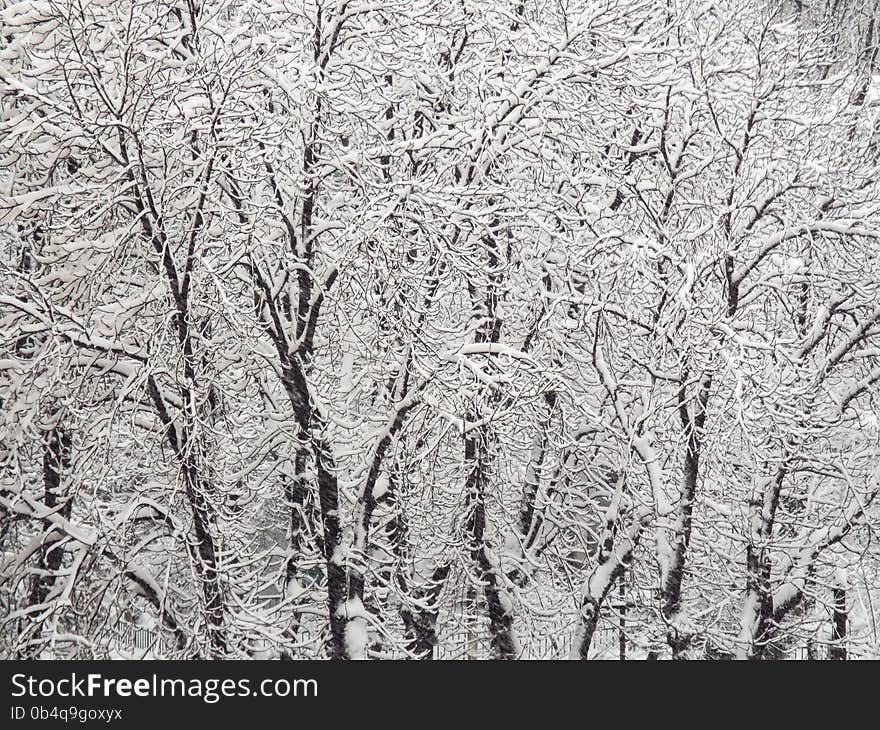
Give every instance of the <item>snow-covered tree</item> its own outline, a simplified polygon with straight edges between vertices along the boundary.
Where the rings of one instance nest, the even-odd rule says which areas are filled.
[[[131,631],[147,632],[155,657],[600,657],[613,642],[633,656],[764,658],[830,645],[834,656],[874,655],[877,558],[870,536],[877,515],[880,357],[876,3],[664,0],[464,1],[48,0],[0,4],[0,627],[3,656],[125,656]]]

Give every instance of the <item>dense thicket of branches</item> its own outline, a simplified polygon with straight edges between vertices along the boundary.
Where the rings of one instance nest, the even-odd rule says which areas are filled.
[[[872,539],[880,477],[880,185],[878,175],[877,3],[845,0],[567,0],[563,2],[440,0],[6,0],[0,16],[0,656],[127,656],[126,626],[148,629],[152,655],[168,657],[429,657],[464,651],[477,657],[598,656],[603,630],[623,624],[631,656],[763,658],[830,643],[863,656],[876,652],[878,554]]]

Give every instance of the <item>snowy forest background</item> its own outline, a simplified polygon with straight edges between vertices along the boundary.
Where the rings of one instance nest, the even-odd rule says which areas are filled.
[[[874,533],[880,513],[880,87],[876,0],[1,0],[0,39],[0,657],[229,658],[848,658],[880,656],[880,551]]]

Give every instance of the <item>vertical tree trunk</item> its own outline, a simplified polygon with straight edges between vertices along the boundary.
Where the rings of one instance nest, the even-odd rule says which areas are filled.
[[[615,510],[609,515],[597,553],[594,567],[585,582],[581,601],[580,618],[572,649],[572,658],[588,660],[592,641],[599,619],[601,606],[615,583],[620,580],[629,566],[644,529],[651,519],[651,510],[643,508],[628,514],[623,536],[618,534],[618,521],[622,516]]]
[[[700,381],[696,404],[696,412],[692,414],[685,400],[684,384],[679,390],[679,413],[682,426],[687,436],[677,519],[671,546],[671,556],[665,580],[661,588],[662,613],[667,626],[667,641],[672,651],[673,659],[682,659],[691,642],[691,637],[687,630],[676,624],[680,609],[687,556],[692,531],[693,509],[697,493],[702,447],[703,429],[705,424],[706,410],[711,390],[711,377],[704,377]]]
[[[284,595],[288,598],[300,592],[300,559],[305,551],[308,542],[311,524],[311,504],[308,498],[310,486],[306,476],[308,457],[307,446],[301,445],[296,451],[294,462],[294,475],[285,479],[284,490],[290,512],[287,535],[287,539],[289,554],[285,568],[285,586]],[[294,612],[289,629],[290,638],[295,638],[299,628],[300,615]]]
[[[195,543],[193,553],[194,562],[197,576],[200,581],[211,654],[215,657],[222,657],[228,649],[226,638],[224,590],[219,572],[215,541],[212,531],[214,511],[207,498],[208,486],[200,479],[193,463],[184,463],[184,474],[186,494],[192,510]]]
[[[57,424],[44,433],[42,468],[44,493],[43,502],[48,510],[53,511],[61,505],[60,514],[67,519],[71,514],[71,501],[65,501],[63,478],[70,465],[71,439],[69,433],[62,427]],[[28,600],[29,606],[37,607],[46,602],[56,584],[59,570],[62,566],[65,550],[60,545],[49,521],[44,521],[46,536],[40,548],[37,562],[40,573],[33,577]],[[30,651],[25,651],[26,656],[33,656]],[[34,629],[34,636],[39,629],[38,625]]]
[[[422,660],[433,660],[435,648],[438,642],[437,635],[437,625],[439,610],[437,603],[450,569],[450,565],[441,565],[434,570],[427,585],[417,590],[415,597],[422,606],[415,608],[403,607],[400,612],[404,622],[407,644],[407,649]]]
[[[399,610],[404,626],[404,634],[407,644],[407,650],[421,660],[433,660],[438,643],[437,626],[439,615],[439,600],[449,574],[451,566],[447,563],[435,567],[427,583],[411,588],[407,574],[402,566],[409,564],[409,552],[407,544],[407,523],[399,503],[398,494],[399,482],[397,476],[392,473],[389,482],[388,502],[395,511],[395,515],[386,528],[387,533],[397,565],[395,576],[388,575],[386,579],[390,584],[394,579],[402,595],[411,595],[413,599],[412,604],[402,601]]]
[[[486,496],[489,480],[489,458],[486,441],[488,434],[485,426],[477,429],[465,438],[465,462],[470,468],[466,481],[468,517],[468,533],[471,557],[478,571],[478,575],[483,584],[483,591],[490,623],[491,653],[493,659],[507,660],[516,658],[518,651],[513,629],[514,618],[510,601],[502,582],[504,580],[497,557],[486,540]]]
[[[335,659],[344,659],[350,657],[346,641],[346,629],[349,617],[345,606],[348,592],[347,575],[344,563],[344,557],[341,553],[342,535],[339,517],[339,506],[338,485],[335,473],[331,470],[332,464],[331,452],[323,442],[316,440],[315,447],[315,460],[318,479],[319,496],[323,526],[325,564],[327,569],[328,606],[330,630],[330,658]]]
[[[847,654],[846,642],[847,630],[846,588],[838,586],[833,588],[833,605],[832,630],[832,643],[829,649],[829,660],[847,660]]]

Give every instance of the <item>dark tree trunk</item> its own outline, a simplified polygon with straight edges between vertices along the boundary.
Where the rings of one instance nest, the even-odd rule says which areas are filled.
[[[829,649],[829,660],[847,660],[847,654],[846,642],[847,630],[846,589],[842,587],[835,587],[833,590],[833,603],[834,607],[832,621],[832,643]]]
[[[471,556],[483,585],[483,589],[490,625],[492,658],[505,660],[515,659],[517,654],[513,628],[514,618],[501,582],[503,578],[496,558],[486,540],[486,493],[488,486],[488,456],[486,447],[487,429],[479,428],[465,439],[465,462],[470,469],[466,482],[468,506],[468,532]]]
[[[698,485],[703,431],[711,388],[711,378],[706,378],[701,381],[696,401],[696,411],[692,414],[687,404],[683,384],[678,393],[680,419],[687,436],[676,530],[673,538],[671,559],[666,578],[661,590],[662,612],[668,626],[667,641],[672,651],[673,660],[683,658],[693,638],[680,630],[675,621],[679,613],[688,551],[692,531],[693,511]]]
[[[317,442],[315,448],[315,461],[317,470],[319,497],[323,526],[324,553],[327,572],[328,605],[330,632],[330,655],[332,659],[344,659],[348,656],[345,640],[345,634],[348,618],[345,614],[345,604],[348,592],[347,573],[339,552],[342,541],[339,513],[338,485],[336,475],[328,468],[332,459],[329,450],[323,442]]]
[[[207,499],[208,487],[198,476],[193,464],[185,463],[184,470],[187,498],[192,509],[195,544],[193,554],[197,575],[200,580],[209,637],[209,646],[213,656],[221,656],[227,652],[225,629],[225,610],[224,591],[217,565],[215,542],[211,529],[213,518],[213,510]]]
[[[49,510],[53,510],[64,501],[62,477],[64,473],[69,467],[71,440],[69,434],[61,427],[55,426],[44,436],[43,464],[44,504]],[[42,574],[35,576],[32,584],[29,603],[32,607],[41,604],[48,598],[57,580],[57,571],[61,568],[65,550],[57,544],[57,536],[50,533],[40,550],[39,563]],[[71,504],[68,500],[61,508],[61,515],[67,518],[71,511]],[[44,528],[51,531],[51,524],[47,521]]]
[[[44,434],[43,443],[42,473],[43,479],[43,503],[47,509],[53,512],[60,507],[59,514],[68,519],[71,512],[71,500],[65,501],[63,478],[69,467],[70,459],[71,441],[69,433],[56,424]],[[50,521],[44,520],[43,525],[46,535],[38,553],[37,562],[39,573],[32,577],[28,599],[28,606],[36,611],[49,599],[56,584],[59,571],[62,567],[65,552],[59,541],[59,537],[53,529]],[[19,659],[28,659],[35,658],[39,652],[37,644],[25,645],[18,653]],[[22,637],[37,638],[43,621],[38,621],[23,628]]]
[[[437,645],[437,622],[439,614],[438,600],[450,570],[450,565],[441,565],[434,570],[428,585],[417,590],[415,597],[423,607],[415,608],[405,607],[401,609],[401,615],[404,622],[408,650],[422,660],[434,660],[434,650]]]

